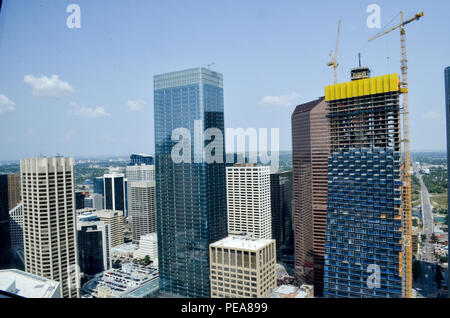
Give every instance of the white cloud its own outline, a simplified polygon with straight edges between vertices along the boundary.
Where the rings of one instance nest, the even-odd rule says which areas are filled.
[[[112,114],[107,113],[104,107],[103,106],[99,106],[95,108],[90,108],[82,106],[79,106],[77,103],[73,102],[70,105],[71,107],[69,111],[70,114],[76,116],[91,118],[109,117]]]
[[[49,97],[56,98],[73,92],[73,88],[66,82],[59,79],[58,75],[52,75],[50,78],[46,76],[36,77],[30,74],[24,76],[24,82],[29,85],[32,89],[32,96]]]
[[[0,94],[0,116],[8,112],[13,112],[15,109],[15,103],[12,101],[6,96],[2,94]]]
[[[298,103],[300,96],[298,93],[294,92],[292,93],[287,95],[273,96],[266,96],[258,103],[262,106],[270,106],[285,107],[289,107],[296,106]]]
[[[138,99],[136,100],[129,100],[126,105],[129,110],[134,112],[139,111],[143,109],[146,103],[144,100]]]
[[[441,118],[443,116],[440,113],[432,111],[428,111],[427,113],[423,114],[422,113],[422,118],[426,120],[436,120]]]

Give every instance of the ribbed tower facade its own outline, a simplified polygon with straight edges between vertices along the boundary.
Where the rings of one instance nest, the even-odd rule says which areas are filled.
[[[21,188],[23,203],[23,231],[25,267],[26,272],[60,282],[62,296],[74,298],[79,297],[79,291],[76,237],[74,181],[74,158],[55,157],[57,158],[42,158],[22,159],[20,163],[21,179]]]

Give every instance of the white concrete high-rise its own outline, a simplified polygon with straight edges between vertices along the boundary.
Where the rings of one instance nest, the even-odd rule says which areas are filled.
[[[231,167],[227,167],[226,173],[227,187],[228,234],[245,235],[259,238],[272,239],[271,212],[270,179],[270,166],[258,166],[251,164],[236,164]]]
[[[127,188],[129,220],[131,224],[132,230],[133,242],[138,243],[140,239],[141,235],[145,235],[151,233],[156,232],[156,202],[155,165],[150,165],[142,164],[140,165],[126,166]]]
[[[23,204],[24,254],[26,272],[59,282],[62,296],[74,298],[79,297],[79,270],[77,262],[75,197],[74,188],[74,158],[56,157],[50,158],[40,157],[42,158],[22,159],[20,163],[21,179],[21,188]]]
[[[128,182],[133,181],[155,181],[155,166],[153,165],[149,165],[144,164],[140,165],[126,166],[126,175]]]
[[[133,181],[128,184],[129,188],[128,192],[129,200],[129,213],[132,230],[133,242],[139,242],[141,235],[156,232],[156,216],[155,181]]]

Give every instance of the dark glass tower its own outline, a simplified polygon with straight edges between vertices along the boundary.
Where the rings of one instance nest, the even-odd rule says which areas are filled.
[[[450,167],[450,67],[447,67],[444,72],[445,78],[445,95],[446,109],[447,131],[447,149],[448,167]],[[448,284],[450,281],[450,269],[448,269],[447,278],[448,276]],[[448,169],[448,182],[450,182],[450,169]],[[448,210],[449,212],[450,210],[450,203],[449,201]],[[450,288],[449,291],[448,297],[450,298]],[[450,240],[450,230],[449,233],[449,242]],[[449,286],[449,284],[446,285]]]
[[[104,176],[104,207],[108,210],[112,210],[123,211],[125,216],[125,210],[126,212],[125,206],[126,202],[125,201],[125,182],[123,174],[115,175],[108,174]]]
[[[204,68],[203,67],[154,76],[154,104],[156,179],[157,224],[160,286],[162,293],[184,297],[210,297],[209,266],[209,244],[225,237],[227,232],[226,186],[225,163],[198,163],[193,158],[203,158],[202,154],[194,148],[194,125],[196,120],[202,132],[209,128],[219,128],[224,134],[224,111],[222,74]],[[189,130],[191,138],[191,163],[173,163],[171,155],[172,148],[178,141],[174,142],[171,138],[173,130],[177,128],[185,128]],[[223,154],[223,162],[225,158],[224,146],[222,146]],[[204,146],[205,142],[200,141]]]

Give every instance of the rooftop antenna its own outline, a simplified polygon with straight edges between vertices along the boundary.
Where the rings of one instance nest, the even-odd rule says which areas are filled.
[[[207,64],[207,68],[210,69],[211,65],[212,66],[216,64],[213,62],[209,64]]]
[[[359,62],[359,66],[361,69],[361,53],[358,53]]]

